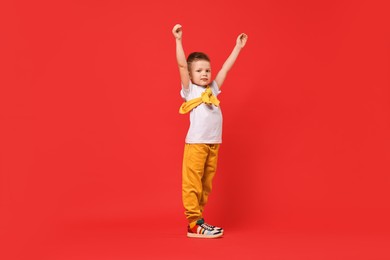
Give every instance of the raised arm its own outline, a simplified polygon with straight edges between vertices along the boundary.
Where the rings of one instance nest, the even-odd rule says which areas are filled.
[[[235,62],[241,50],[245,45],[247,41],[248,37],[245,33],[241,33],[237,38],[235,47],[223,65],[221,69],[218,73],[215,79],[216,82],[220,89],[226,77],[229,70],[231,69]]]
[[[182,42],[182,27],[180,24],[176,24],[172,30],[172,32],[176,40],[176,56],[180,74],[181,82],[184,88],[187,89],[189,88],[190,77],[189,76],[188,67],[183,47]]]

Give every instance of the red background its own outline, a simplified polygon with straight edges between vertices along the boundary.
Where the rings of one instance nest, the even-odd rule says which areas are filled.
[[[188,1],[5,1],[0,4],[1,43],[0,116],[1,123],[0,150],[0,219],[3,259],[194,259],[201,255],[205,258],[250,259],[389,259],[390,209],[389,198],[390,148],[390,21],[388,1],[309,1],[255,0],[194,2]],[[185,52],[204,51],[210,55],[214,72],[218,71],[234,46],[237,35],[242,32],[249,34],[249,40],[225,82],[220,98],[224,116],[224,133],[218,172],[206,214],[207,221],[226,228],[225,237],[216,241],[190,240],[185,237],[186,224],[181,203],[181,159],[189,118],[178,114],[180,81],[175,58],[175,43],[170,29],[177,23],[183,24]]]

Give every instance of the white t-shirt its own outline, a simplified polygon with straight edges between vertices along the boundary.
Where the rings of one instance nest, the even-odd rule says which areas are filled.
[[[190,115],[190,126],[186,138],[185,143],[204,143],[213,144],[222,143],[222,113],[220,107],[216,107],[215,105],[208,105],[203,103],[191,110]],[[188,90],[187,90],[182,87],[181,94],[182,98],[187,101],[200,97],[203,92],[205,91],[205,87],[200,86],[193,84],[190,82]],[[214,96],[218,96],[221,91],[219,89],[216,82],[214,81],[209,85],[212,91]]]

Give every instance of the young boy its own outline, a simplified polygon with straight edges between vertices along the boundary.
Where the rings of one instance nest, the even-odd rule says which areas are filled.
[[[186,60],[182,42],[182,26],[178,24],[173,27],[172,32],[176,40],[176,54],[182,86],[181,95],[185,101],[181,107],[179,112],[183,114],[190,112],[190,126],[186,137],[183,162],[182,177],[182,198],[186,217],[189,222],[187,236],[198,238],[215,238],[223,235],[223,229],[206,223],[203,218],[203,210],[207,202],[208,196],[212,188],[212,181],[216,171],[219,147],[222,141],[222,114],[217,97],[228,72],[231,68],[236,60],[241,50],[245,45],[248,39],[247,35],[243,33],[238,36],[235,47],[212,82],[211,77],[211,71],[210,60],[206,54],[199,52],[191,53]]]

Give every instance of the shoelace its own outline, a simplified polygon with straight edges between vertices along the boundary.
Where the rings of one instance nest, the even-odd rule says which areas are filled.
[[[213,229],[215,229],[215,226],[205,223],[202,225],[205,225],[210,228]]]
[[[200,226],[205,229],[209,231],[213,231],[214,229],[215,228],[211,228],[209,225],[205,224],[201,224]]]

